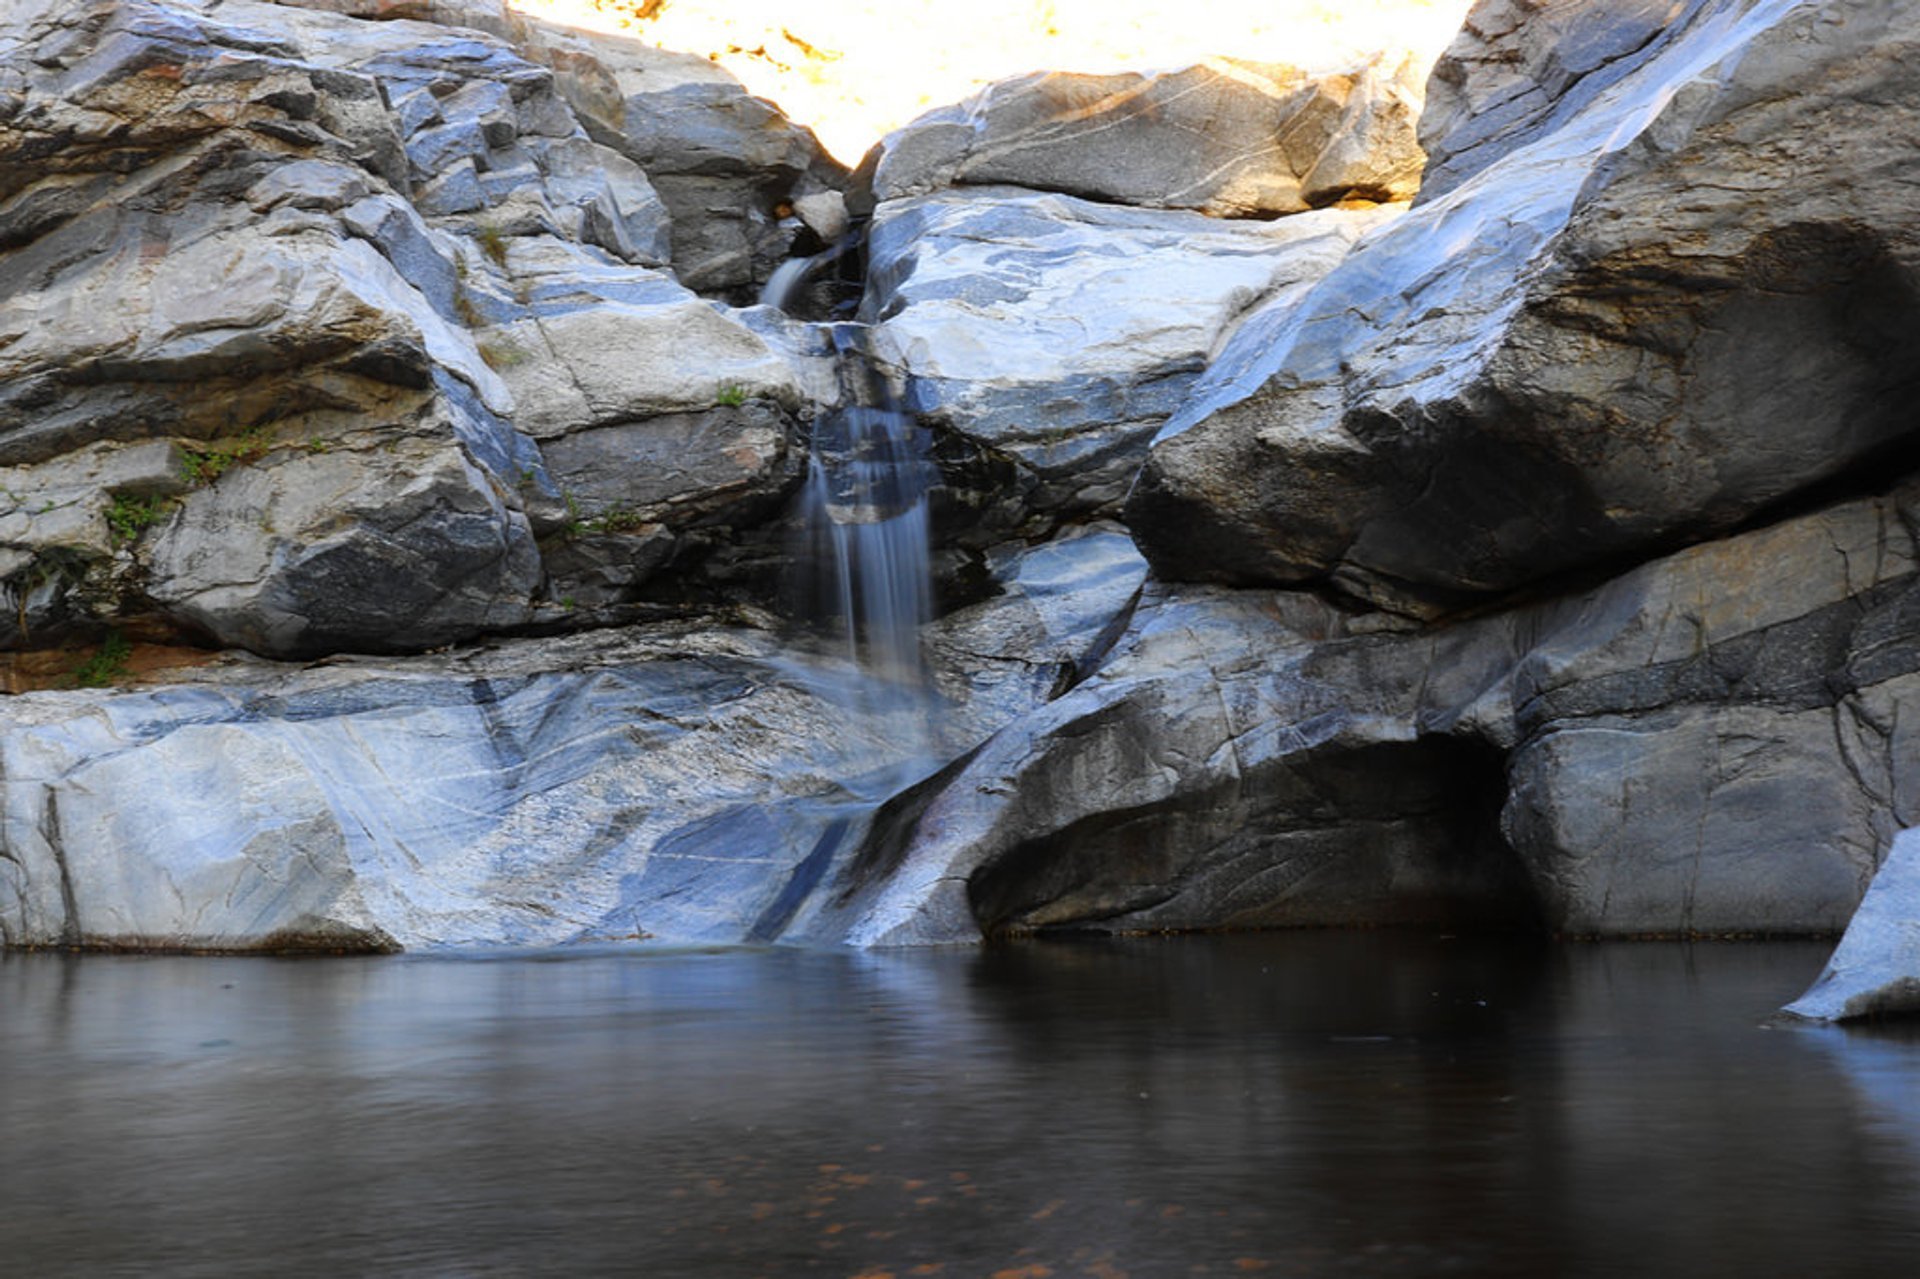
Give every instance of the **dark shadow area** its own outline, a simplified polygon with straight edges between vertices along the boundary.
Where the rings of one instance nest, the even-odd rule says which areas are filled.
[[[1505,791],[1504,755],[1474,740],[1431,737],[1412,742],[1323,747],[1277,757],[1237,777],[1132,808],[1109,809],[1011,850],[975,872],[968,886],[971,906],[987,935],[1069,931],[1128,932],[1305,927],[1439,926],[1495,931],[1537,931],[1542,916],[1531,883],[1498,827]]]

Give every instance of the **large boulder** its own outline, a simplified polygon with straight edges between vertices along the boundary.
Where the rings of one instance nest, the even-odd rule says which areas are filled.
[[[688,567],[718,544],[731,544],[759,525],[771,527],[802,473],[802,418],[838,388],[804,376],[806,360],[776,333],[763,335],[661,272],[611,264],[533,224],[506,225],[488,253],[468,254],[463,286],[476,343],[515,399],[515,426],[538,443],[539,465],[516,480],[543,548],[546,577],[540,622],[569,627],[618,620],[662,568]]]
[[[1920,368],[1920,225],[1909,199],[1920,152],[1887,141],[1920,130],[1920,11],[1866,0],[1821,3],[1707,3],[1644,60],[1457,187],[1374,236],[1302,300],[1249,318],[1157,440],[1128,506],[1128,519],[1157,570],[1170,577],[1245,583],[1326,582],[1379,604],[1427,615],[1577,567],[1643,554],[1726,529],[1911,439],[1914,369]]]
[[[1920,812],[1920,756],[1911,718],[1920,692],[1920,560],[1913,538],[1916,492],[1911,484],[1890,497],[1848,503],[1656,561],[1558,607],[1515,669],[1510,696],[1516,745],[1509,758],[1505,829],[1530,867],[1556,926],[1573,933],[1831,933],[1843,928],[1897,832]]]
[[[1421,179],[1420,199],[1430,200],[1446,193],[1508,152],[1557,127],[1609,87],[1645,63],[1711,6],[1701,0],[1482,0],[1467,14],[1461,31],[1432,67],[1417,131],[1428,162]]]
[[[1323,210],[1271,222],[1226,222],[1186,211],[1136,209],[1013,188],[981,187],[883,203],[869,232],[868,282],[860,316],[872,324],[872,357],[904,387],[906,404],[923,419],[1018,464],[1015,477],[998,481],[1016,522],[1032,511],[1055,516],[1117,509],[1152,435],[1179,403],[1238,317],[1259,305],[1282,305],[1329,271],[1363,232],[1391,219],[1394,208]]]
[[[878,202],[921,195],[959,184],[1024,186],[1114,203],[1200,211],[1214,216],[1268,218],[1357,198],[1378,201],[1406,200],[1416,190],[1423,157],[1413,135],[1421,97],[1416,60],[1372,63],[1319,75],[1288,65],[1219,58],[1174,71],[1104,75],[1053,72],[1029,75],[989,85],[968,101],[928,113],[882,140],[862,163],[863,198]]]

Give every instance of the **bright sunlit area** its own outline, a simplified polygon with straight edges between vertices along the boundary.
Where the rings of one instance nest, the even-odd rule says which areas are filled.
[[[1411,51],[1431,62],[1459,28],[1469,0],[1129,0],[813,0],[508,0],[516,10],[575,26],[626,35],[657,46],[707,55],[812,130],[835,156],[852,165],[881,135],[936,106],[961,100],[984,83],[1034,70],[1101,71],[1178,67],[1212,55],[1288,63],[1311,69],[1337,67],[1377,51]]]

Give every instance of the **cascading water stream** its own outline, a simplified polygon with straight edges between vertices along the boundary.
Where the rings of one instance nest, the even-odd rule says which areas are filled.
[[[876,374],[865,350],[866,326],[848,322],[826,326],[838,364],[841,403],[817,419],[811,434],[808,478],[800,499],[790,573],[798,609],[809,622],[837,638],[857,676],[851,688],[836,698],[853,714],[903,716],[916,724],[920,759],[900,761],[903,771],[916,770],[933,751],[932,689],[921,651],[921,629],[933,616],[928,495],[936,477],[926,433],[899,404],[885,380]],[[854,244],[851,236],[820,255],[783,264],[762,293],[763,304],[778,305],[787,301],[811,273],[846,254]]]
[[[819,419],[813,431],[809,473],[800,511],[803,545],[797,568],[812,575],[813,615],[842,631],[848,658],[872,677],[903,687],[925,684],[918,631],[932,616],[927,498],[931,468],[917,425],[890,401],[883,387],[871,387],[867,397],[883,402],[847,405]],[[832,332],[850,382],[858,382],[866,366],[854,350],[858,329],[840,324]]]

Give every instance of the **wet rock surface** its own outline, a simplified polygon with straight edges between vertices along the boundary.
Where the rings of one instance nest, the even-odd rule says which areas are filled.
[[[790,935],[838,941],[829,924],[808,922],[844,868],[873,805],[1042,700],[1098,648],[1103,632],[1129,604],[1145,569],[1125,535],[1109,528],[1034,552],[1009,547],[1000,565],[1001,595],[940,625],[931,642],[937,716],[922,699],[877,697],[860,670],[811,650],[769,625],[670,624],[544,640],[511,640],[438,658],[338,660],[302,669],[235,656],[150,690],[28,693],[8,700],[0,730],[6,858],[0,860],[0,939],[11,945],[209,949],[370,949],[638,940],[769,942]]]

